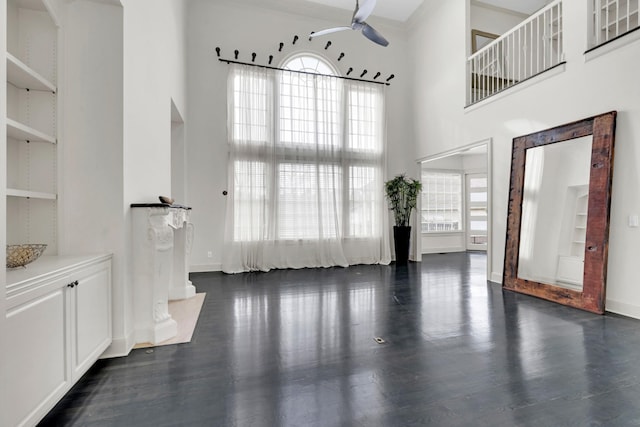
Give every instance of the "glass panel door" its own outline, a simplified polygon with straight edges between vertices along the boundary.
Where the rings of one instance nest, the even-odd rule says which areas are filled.
[[[487,208],[488,195],[487,186],[487,175],[484,173],[476,173],[472,174],[466,174],[466,221],[467,225],[466,230],[466,244],[467,250],[487,250],[488,209]]]

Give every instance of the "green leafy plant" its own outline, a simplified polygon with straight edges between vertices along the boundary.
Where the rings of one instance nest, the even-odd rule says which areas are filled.
[[[403,173],[388,181],[384,184],[386,196],[390,206],[389,208],[393,211],[396,226],[409,226],[412,210],[416,208],[418,195],[422,188],[422,183],[416,179],[408,178]]]

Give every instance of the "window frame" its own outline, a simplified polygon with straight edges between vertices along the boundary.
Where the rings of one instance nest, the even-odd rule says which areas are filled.
[[[422,235],[442,235],[461,234],[466,233],[465,200],[465,170],[449,169],[441,169],[423,168],[421,171],[421,180],[422,184],[420,213],[420,230]],[[459,222],[458,220],[459,229],[455,230],[424,230],[424,225],[429,223],[422,220],[425,209],[426,201],[425,196],[428,187],[425,181],[425,173],[432,173],[450,175],[456,175],[460,180],[460,192],[457,194],[459,202]]]
[[[384,170],[379,171],[380,177],[375,177],[375,172],[384,156],[384,135],[377,135],[381,146],[370,150],[355,150],[349,142],[351,134],[350,127],[353,115],[350,106],[350,95],[358,91],[347,85],[340,79],[337,91],[339,97],[337,101],[340,109],[338,113],[340,128],[340,143],[338,148],[331,151],[340,153],[334,161],[335,155],[318,157],[316,149],[303,150],[304,144],[288,141],[282,145],[282,90],[283,80],[276,73],[276,77],[267,79],[267,87],[265,93],[271,92],[277,101],[273,109],[274,119],[270,130],[275,137],[274,143],[278,148],[279,154],[275,159],[272,167],[257,155],[249,153],[240,154],[235,161],[265,163],[266,179],[272,181],[274,186],[272,199],[267,193],[263,199],[268,203],[272,203],[277,215],[281,216],[280,183],[280,172],[282,165],[293,164],[289,154],[295,153],[295,164],[303,166],[309,164],[319,167],[339,166],[342,180],[337,209],[340,213],[340,232],[342,240],[369,240],[382,238],[382,228],[375,223],[369,227],[376,234],[368,235],[358,235],[351,230],[351,219],[349,212],[352,205],[351,173],[354,168],[374,168],[374,180],[383,178]],[[304,52],[295,54],[284,59],[281,67],[284,73],[291,71],[293,75],[297,69],[287,68],[287,64],[300,58],[311,57],[333,71],[335,77],[340,77],[332,63],[316,54]],[[275,220],[274,240],[281,243],[292,242],[301,240],[312,241],[320,239],[306,237],[294,238],[281,236],[280,220]],[[379,120],[384,120],[384,99],[380,99],[378,105],[382,109],[376,113],[381,116]],[[248,241],[237,237],[234,228],[233,241]],[[326,69],[317,75],[326,76]],[[317,78],[309,74],[307,78]],[[263,141],[255,141],[257,145]]]

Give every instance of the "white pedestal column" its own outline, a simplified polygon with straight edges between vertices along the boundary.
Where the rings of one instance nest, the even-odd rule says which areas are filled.
[[[188,278],[188,260],[193,239],[193,224],[189,223],[190,215],[190,209],[186,208],[174,208],[170,208],[171,214],[171,226],[174,230],[174,242],[173,275],[169,291],[169,300],[175,300],[186,299],[195,296],[196,290],[192,283]]]
[[[164,341],[177,335],[177,325],[168,312],[168,294],[173,275],[174,241],[174,232],[170,224],[170,207],[161,206],[132,206],[133,224],[132,235],[133,239],[134,301],[134,315],[135,339],[136,343],[148,342],[155,344]]]

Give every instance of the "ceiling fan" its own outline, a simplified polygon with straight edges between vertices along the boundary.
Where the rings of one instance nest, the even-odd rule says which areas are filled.
[[[376,0],[363,0],[360,2],[356,0],[356,7],[352,19],[351,26],[347,26],[337,27],[311,33],[310,38],[316,37],[336,32],[347,30],[352,30],[361,31],[364,36],[376,43],[383,46],[387,46],[389,43],[381,34],[368,24],[365,21],[371,14],[376,4]]]

